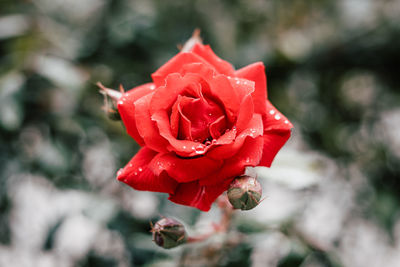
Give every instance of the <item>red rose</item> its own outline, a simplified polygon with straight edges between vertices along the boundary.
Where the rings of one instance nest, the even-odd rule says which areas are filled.
[[[216,56],[210,47],[198,43],[188,52],[180,52],[152,75],[153,82],[139,86],[123,94],[118,103],[119,112],[128,132],[142,147],[124,168],[119,171],[117,179],[127,184],[135,189],[168,193],[171,201],[180,204],[194,207],[207,212],[216,198],[226,190],[233,179],[244,173],[245,166],[270,166],[274,157],[290,136],[292,125],[267,99],[264,66],[261,61],[235,71],[232,65]]]

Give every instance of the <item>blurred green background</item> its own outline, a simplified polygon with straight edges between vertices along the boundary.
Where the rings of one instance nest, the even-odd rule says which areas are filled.
[[[336,1],[240,0],[229,1],[93,0],[1,0],[0,8],[0,266],[329,266],[400,266],[400,84],[399,73],[400,51],[400,2],[395,0],[340,0]],[[203,244],[191,245],[168,251],[160,249],[151,243],[149,220],[154,221],[162,215],[175,217],[184,222],[191,233],[208,231],[208,222],[218,220],[219,214],[215,206],[208,214],[167,202],[165,195],[131,190],[114,179],[115,172],[133,156],[139,147],[125,132],[122,123],[109,120],[101,109],[103,100],[95,85],[98,80],[110,88],[117,88],[120,83],[127,89],[150,81],[150,74],[179,51],[176,46],[185,42],[195,28],[200,28],[204,42],[210,44],[218,55],[239,68],[256,61],[263,61],[266,66],[269,99],[295,124],[293,137],[277,157],[271,169],[257,169],[267,199],[252,211],[238,213],[228,235],[217,235]]]

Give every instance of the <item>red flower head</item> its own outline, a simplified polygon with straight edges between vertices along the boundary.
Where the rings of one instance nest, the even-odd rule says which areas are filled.
[[[144,84],[124,93],[118,102],[118,110],[129,134],[143,147],[118,174],[117,179],[138,190],[142,190],[168,193],[171,201],[180,204],[194,207],[207,212],[216,198],[226,190],[233,179],[243,174],[246,166],[270,166],[274,157],[290,136],[292,125],[267,99],[266,86],[266,79],[263,62],[254,63],[238,70],[233,69],[232,65],[216,56],[208,45],[197,43],[187,52],[180,52],[152,74],[153,83]]]

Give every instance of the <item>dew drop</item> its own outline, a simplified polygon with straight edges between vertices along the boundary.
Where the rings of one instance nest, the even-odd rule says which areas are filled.
[[[240,84],[240,81],[238,80],[237,79],[236,84]]]
[[[134,175],[137,175],[139,173],[135,172],[134,171]]]
[[[211,141],[207,140],[205,143],[206,147],[207,146],[211,145]]]
[[[289,123],[288,120],[285,120],[284,123],[287,124]]]
[[[248,158],[246,158],[246,163],[249,163],[250,161],[250,159]]]
[[[122,105],[123,103],[123,101],[120,101],[117,103]]]
[[[129,163],[129,167],[132,167],[132,163]]]
[[[185,149],[188,147],[184,146],[181,148]]]
[[[140,172],[143,170],[140,166],[138,169],[139,173]]]
[[[279,120],[281,118],[280,115],[277,114],[277,116],[276,114],[274,118],[277,120]]]
[[[152,90],[156,89],[155,88],[155,85],[151,85],[150,88]]]
[[[275,114],[275,111],[274,110],[270,110],[269,112],[271,115]]]
[[[122,168],[118,170],[117,175],[118,176],[120,176],[122,174],[123,170]]]
[[[198,145],[197,147],[196,145],[195,152],[197,154],[203,154],[205,152],[205,148],[207,148],[203,145]]]
[[[218,141],[216,139],[212,139],[211,143],[212,141],[212,144],[214,144]]]

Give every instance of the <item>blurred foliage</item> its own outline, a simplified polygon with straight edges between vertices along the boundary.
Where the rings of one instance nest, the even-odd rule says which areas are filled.
[[[101,0],[40,0],[20,1],[2,0],[0,5],[0,243],[6,247],[14,242],[11,234],[15,215],[12,211],[18,207],[11,192],[14,178],[23,174],[44,177],[60,192],[82,192],[108,199],[112,196],[121,201],[102,225],[113,233],[118,233],[126,249],[120,258],[93,250],[76,260],[77,266],[167,266],[185,258],[177,252],[160,251],[150,244],[149,220],[158,218],[157,209],[164,213],[172,213],[193,225],[201,215],[198,211],[184,208],[176,210],[166,203],[164,196],[151,197],[134,193],[133,207],[128,206],[126,199],[116,197],[122,185],[109,186],[118,167],[122,167],[139,148],[125,132],[121,123],[108,120],[101,108],[103,100],[95,85],[98,80],[110,88],[117,88],[120,83],[127,89],[150,81],[150,74],[178,51],[177,45],[185,42],[195,28],[200,28],[205,42],[211,44],[216,53],[239,68],[255,61],[263,61],[266,65],[269,98],[296,126],[295,132],[306,140],[307,147],[333,159],[348,181],[352,182],[352,171],[355,167],[367,180],[367,185],[356,193],[357,211],[364,218],[378,225],[391,235],[400,213],[400,82],[397,65],[400,60],[400,4],[396,0],[374,1],[368,0],[314,1],[250,0],[221,1]],[[342,266],[331,251],[315,251],[311,249],[301,253],[294,251],[283,255],[277,266]],[[216,266],[246,266],[252,264],[254,243],[246,241],[221,250]],[[270,232],[269,225],[243,222],[238,225],[239,230],[251,236]],[[42,250],[52,251],[57,233],[64,223],[62,217],[50,228]],[[140,204],[147,197],[152,204],[143,208]],[[283,234],[290,236],[291,229]],[[307,247],[309,241],[301,240]]]

